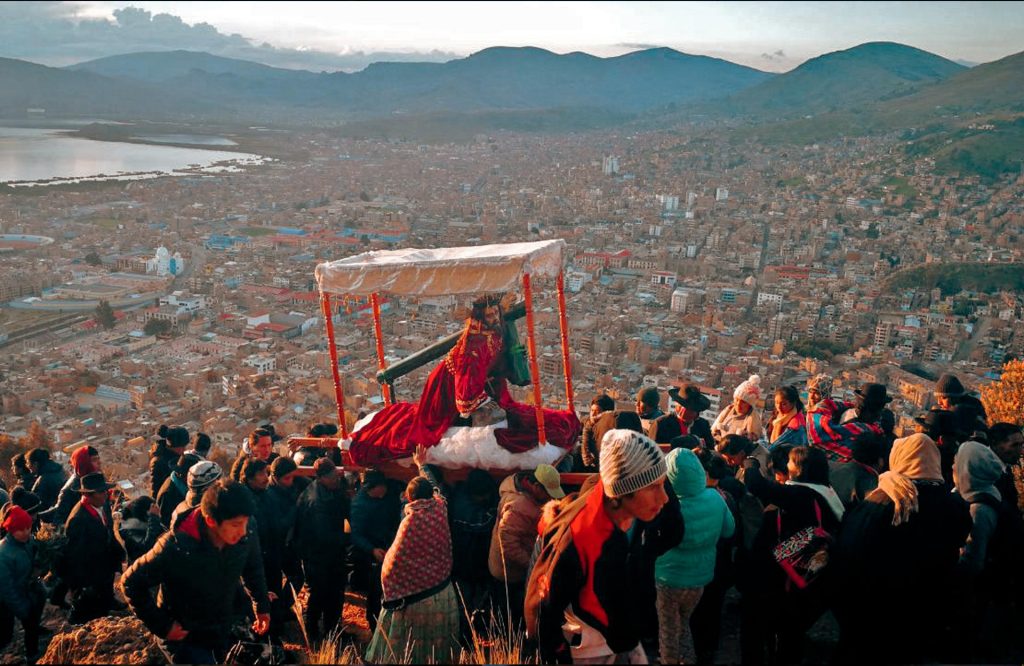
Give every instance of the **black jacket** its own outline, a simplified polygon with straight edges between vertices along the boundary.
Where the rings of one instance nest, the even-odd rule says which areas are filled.
[[[268,589],[276,593],[280,585],[281,572],[284,558],[287,534],[281,523],[282,517],[276,510],[276,505],[268,490],[258,491],[248,488],[252,494],[256,511],[251,522],[255,522]]]
[[[297,551],[302,560],[310,566],[324,566],[340,568],[346,560],[348,536],[344,531],[344,524],[350,513],[350,503],[343,486],[336,491],[330,491],[317,481],[313,481],[298,499],[295,529],[295,536]]]
[[[61,488],[56,503],[48,509],[39,513],[40,522],[59,525],[64,525],[71,511],[81,496],[78,492],[80,479],[77,474],[72,473]]]
[[[160,511],[160,522],[166,528],[170,527],[172,515],[177,506],[184,500],[187,493],[187,488],[183,491],[181,487],[185,483],[177,484],[175,482],[176,475],[173,471],[164,481],[156,497],[156,502]]]
[[[31,491],[38,496],[41,502],[39,510],[45,510],[55,505],[61,490],[68,478],[68,475],[60,464],[52,460],[48,460],[42,467]]]
[[[852,656],[857,659],[893,659],[894,663],[908,658],[916,660],[928,657],[922,651],[942,635],[943,622],[950,618],[957,598],[953,583],[960,552],[973,525],[968,506],[958,495],[950,493],[942,484],[923,484],[917,483],[919,510],[900,526],[893,526],[894,504],[887,494],[878,488],[849,511],[832,551],[835,576],[834,609],[844,635],[860,652]],[[896,627],[896,632],[879,632],[879,627]]]
[[[161,441],[154,444],[151,449],[149,467],[151,475],[151,496],[156,498],[165,481],[169,476],[173,468],[176,464],[179,456],[172,451]]]
[[[78,589],[100,585],[110,585],[112,574],[120,570],[124,557],[124,551],[114,536],[113,527],[113,519],[109,503],[96,510],[103,513],[106,524],[90,512],[80,501],[71,512],[65,527],[67,541],[61,559],[60,574],[71,589]]]
[[[491,577],[488,565],[492,534],[497,515],[498,502],[497,487],[493,501],[482,505],[473,501],[468,492],[466,482],[461,482],[452,486],[444,482],[443,472],[438,467],[428,464],[421,467],[421,473],[429,479],[442,493],[448,501],[448,516],[452,541],[453,577],[463,581],[490,581]],[[401,508],[399,508],[399,520],[401,517]]]
[[[683,539],[682,515],[677,502],[674,507],[666,504],[659,516],[649,523],[638,522],[629,535],[616,527],[609,519],[603,507],[603,492],[598,484],[581,492],[546,529],[542,539],[543,546],[527,585],[525,611],[530,637],[538,641],[543,662],[567,663],[571,659],[569,645],[561,629],[566,609],[572,605],[574,614],[602,634],[610,649],[617,653],[626,652],[636,647],[645,635],[658,631],[654,606],[654,560]]]
[[[366,488],[361,488],[352,501],[351,510],[351,540],[357,555],[370,556],[375,548],[387,550],[392,544],[402,517],[402,513],[399,493],[396,488],[389,487],[386,495],[382,498],[373,498],[367,494]]]
[[[242,580],[259,613],[269,612],[269,602],[262,564],[258,548],[253,548],[251,532],[234,545],[218,549],[211,543],[200,511],[194,510],[181,521],[176,531],[164,534],[153,548],[129,567],[121,581],[122,590],[133,611],[152,633],[163,638],[176,620],[189,633],[188,640],[202,645],[219,646],[229,637],[235,616],[234,601]],[[153,589],[158,587],[160,596],[153,595]]]
[[[115,517],[115,536],[125,552],[129,563],[133,562],[151,549],[165,530],[158,516],[149,513],[144,522],[136,518],[120,519]]]

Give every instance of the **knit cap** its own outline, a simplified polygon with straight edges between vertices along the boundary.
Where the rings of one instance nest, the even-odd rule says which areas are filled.
[[[934,392],[936,396],[951,398],[955,398],[963,396],[966,392],[962,384],[956,376],[948,373],[942,375],[936,383],[936,387]]]
[[[602,440],[599,464],[601,480],[606,496],[614,498],[630,494],[662,480],[666,475],[666,465],[664,456],[657,444],[647,436],[631,430],[614,429],[607,432]]]
[[[3,518],[2,527],[8,532],[14,532],[31,528],[33,523],[33,520],[29,513],[22,508],[16,505],[9,505]]]
[[[740,399],[755,407],[757,402],[761,397],[760,379],[759,375],[754,374],[736,388],[734,392],[734,399]]]
[[[833,380],[831,376],[822,373],[813,376],[808,380],[807,385],[808,390],[817,390],[820,395],[824,398],[830,398],[833,390]]]

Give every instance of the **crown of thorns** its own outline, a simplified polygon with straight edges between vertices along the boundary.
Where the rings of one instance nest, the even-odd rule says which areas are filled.
[[[497,294],[488,294],[477,297],[473,302],[473,308],[482,308],[502,305],[504,294],[499,293]]]

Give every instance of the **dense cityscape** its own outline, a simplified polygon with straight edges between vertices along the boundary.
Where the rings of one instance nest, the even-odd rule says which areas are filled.
[[[638,387],[696,384],[711,398],[710,418],[748,375],[760,374],[764,387],[799,386],[819,371],[835,374],[837,395],[848,395],[863,382],[885,382],[893,393],[898,432],[912,432],[913,417],[930,408],[937,375],[950,368],[973,390],[996,376],[1003,362],[1024,353],[1020,294],[1000,289],[961,290],[899,279],[922,267],[952,272],[957,266],[1021,262],[1024,178],[985,182],[976,177],[936,173],[930,160],[905,156],[896,137],[836,140],[799,149],[732,138],[723,132],[592,133],[563,136],[484,134],[466,145],[344,139],[327,133],[293,132],[273,139],[309,158],[274,161],[236,173],[201,174],[80,187],[10,189],[0,200],[0,223],[9,245],[0,282],[2,358],[0,362],[0,431],[20,438],[35,421],[63,447],[85,441],[104,450],[114,476],[141,484],[147,451],[123,444],[169,422],[207,433],[231,456],[254,421],[273,421],[282,433],[302,433],[308,424],[337,418],[314,271],[315,264],[376,249],[456,246],[564,237],[571,250],[566,275],[575,391],[585,398],[604,391],[629,403]],[[349,420],[381,403],[369,303],[338,301],[334,319]],[[382,320],[387,358],[391,363],[460,328],[465,305],[452,297],[408,302],[385,300]],[[553,285],[539,284],[537,323],[545,404],[565,403]],[[399,398],[415,399],[425,374],[415,373],[397,384]],[[113,305],[108,322],[96,315],[99,300]]]

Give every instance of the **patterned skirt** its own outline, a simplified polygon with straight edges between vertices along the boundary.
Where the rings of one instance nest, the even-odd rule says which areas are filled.
[[[396,663],[415,664],[438,663],[457,663],[459,652],[459,608],[453,587],[450,583],[442,590],[432,596],[400,609],[383,610],[376,630],[368,646],[365,658],[370,663]]]

